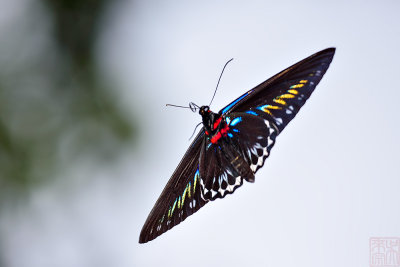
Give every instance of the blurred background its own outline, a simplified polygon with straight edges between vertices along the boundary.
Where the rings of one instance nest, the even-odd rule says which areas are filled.
[[[318,1],[203,1],[198,3],[185,1],[81,0],[0,0],[0,183],[0,267],[92,266],[369,266],[369,237],[400,237],[399,117],[397,109],[399,96],[400,2],[395,0],[373,1],[337,1],[331,3]],[[226,70],[212,107],[215,112],[240,95],[278,72],[313,53],[335,45],[337,52],[329,70],[309,101],[296,118],[278,138],[271,156],[252,184],[246,184],[234,194],[210,204],[178,226],[150,243],[139,245],[138,239],[141,228],[155,201],[189,145],[188,139],[201,116],[182,109],[166,108],[165,103],[184,105],[191,101],[200,105],[209,103],[223,64],[232,57],[236,58]]]

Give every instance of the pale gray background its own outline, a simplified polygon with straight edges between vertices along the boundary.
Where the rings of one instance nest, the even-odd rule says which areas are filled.
[[[200,1],[118,1],[110,10],[104,22],[105,29],[97,48],[102,67],[120,90],[125,103],[141,124],[140,148],[126,154],[113,170],[85,163],[71,167],[65,178],[35,191],[27,206],[0,217],[0,231],[6,263],[9,267],[82,266],[314,266],[369,266],[369,238],[376,236],[400,236],[399,114],[400,68],[400,1]],[[193,101],[199,105],[208,104],[223,64],[231,57],[235,58],[226,71],[212,107],[215,112],[249,89],[290,65],[318,51],[333,45],[338,49],[330,68],[315,92],[296,118],[277,139],[277,143],[263,169],[257,172],[255,184],[244,184],[235,194],[209,204],[183,223],[150,243],[138,245],[139,232],[151,208],[189,144],[188,139],[201,117],[186,110],[165,107],[165,103],[184,104]],[[22,1],[18,4],[2,0],[8,11],[2,8],[0,19],[12,21],[13,17],[31,1]]]

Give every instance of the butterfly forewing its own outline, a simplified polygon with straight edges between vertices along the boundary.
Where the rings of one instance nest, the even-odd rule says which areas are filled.
[[[144,243],[152,240],[181,222],[208,202],[201,197],[202,192],[200,186],[199,159],[201,148],[204,142],[204,132],[202,129],[189,148],[161,194],[149,215],[142,229],[138,243]]]
[[[335,48],[328,48],[313,55],[297,63],[281,72],[247,92],[220,111],[221,114],[236,112],[245,112],[257,116],[261,116],[269,120],[278,127],[280,133],[295,116],[299,110],[304,104],[322,78],[329,66],[335,52]]]

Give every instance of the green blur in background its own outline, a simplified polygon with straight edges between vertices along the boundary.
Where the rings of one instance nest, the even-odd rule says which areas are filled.
[[[30,8],[23,14],[18,14],[18,22],[1,26],[2,36],[8,36],[0,42],[0,202],[0,209],[24,200],[32,189],[49,181],[59,172],[83,158],[97,161],[112,162],[117,156],[123,146],[132,142],[136,133],[134,121],[118,101],[117,91],[104,77],[96,64],[95,49],[97,36],[100,31],[101,18],[110,3],[106,0],[43,0],[39,3],[34,1],[29,4]]]

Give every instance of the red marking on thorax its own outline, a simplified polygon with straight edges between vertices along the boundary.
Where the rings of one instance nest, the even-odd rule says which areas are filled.
[[[229,130],[229,126],[228,125],[224,125],[226,126],[219,131],[210,139],[211,143],[216,144],[220,138],[221,139],[223,137],[227,136],[227,134]],[[216,121],[216,123],[217,121],[219,125],[219,122],[221,118]]]
[[[220,123],[222,119],[222,117],[218,118],[214,123],[213,126],[213,130],[217,129],[217,128]]]
[[[220,132],[219,132],[216,134],[210,139],[211,143],[216,144],[221,137],[222,137]]]

